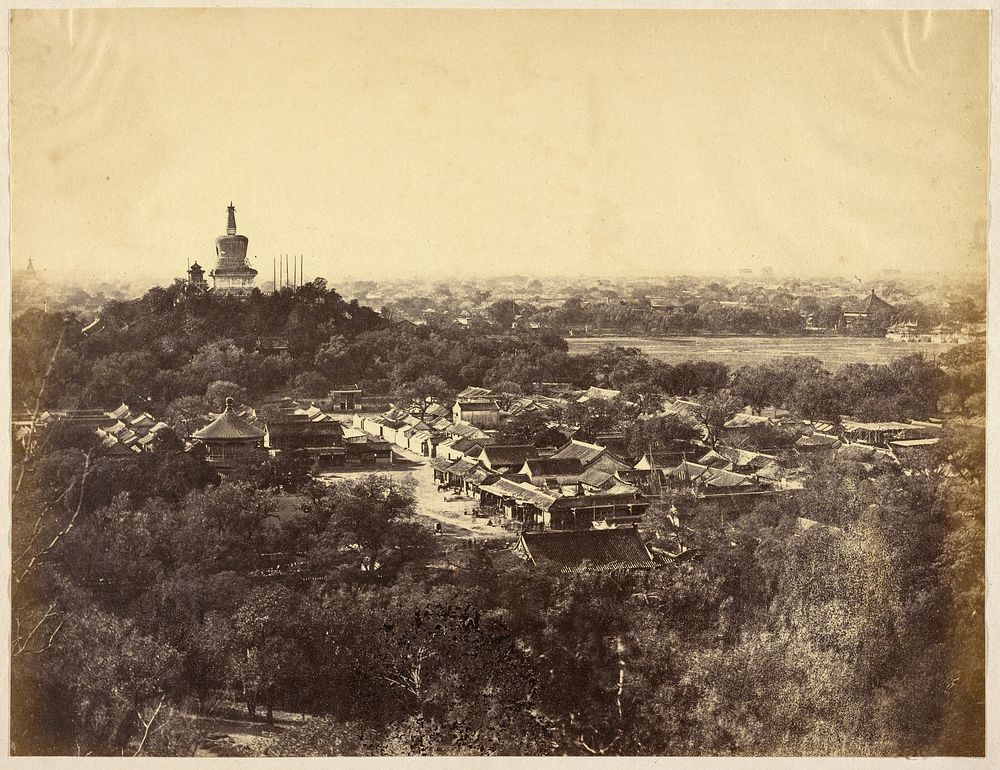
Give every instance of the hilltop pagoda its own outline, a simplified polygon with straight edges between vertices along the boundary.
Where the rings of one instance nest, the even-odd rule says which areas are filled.
[[[248,237],[237,234],[234,206],[231,202],[228,208],[227,234],[216,238],[216,248],[217,260],[216,267],[208,274],[212,279],[213,290],[218,293],[249,293],[254,287],[257,271],[249,266],[246,261]]]

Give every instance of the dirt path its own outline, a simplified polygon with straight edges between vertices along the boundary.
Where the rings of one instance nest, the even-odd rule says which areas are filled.
[[[478,503],[474,498],[465,498],[455,501],[445,501],[445,493],[437,490],[437,483],[433,478],[433,471],[427,458],[394,445],[393,450],[397,457],[406,460],[406,468],[385,466],[376,470],[367,469],[358,472],[403,474],[413,480],[417,513],[433,522],[440,523],[446,533],[480,538],[513,540],[514,534],[498,526],[489,526],[488,519],[473,517],[471,513]],[[348,478],[357,472],[339,470],[333,473],[323,474],[324,478],[331,479]]]

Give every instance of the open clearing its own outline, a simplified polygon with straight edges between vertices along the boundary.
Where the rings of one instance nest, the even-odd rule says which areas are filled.
[[[477,506],[477,501],[471,498],[452,501],[445,501],[446,493],[438,490],[428,459],[393,445],[394,465],[375,468],[343,469],[316,475],[327,481],[346,479],[365,473],[388,473],[395,477],[405,478],[413,481],[417,513],[430,520],[430,524],[441,523],[443,533],[458,536],[491,539],[514,539],[515,535],[497,526],[489,526],[489,518],[473,517],[472,512]]]
[[[918,353],[933,357],[950,349],[953,345],[949,343],[904,342],[879,338],[831,337],[680,337],[655,338],[623,337],[581,337],[567,338],[570,354],[588,354],[607,344],[626,347],[636,347],[654,358],[673,364],[691,360],[719,361],[734,369],[744,365],[754,365],[787,355],[814,356],[833,372],[848,363],[884,364],[895,358]]]

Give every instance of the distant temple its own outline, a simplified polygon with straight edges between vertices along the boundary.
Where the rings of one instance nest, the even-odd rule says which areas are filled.
[[[43,276],[43,272],[35,268],[32,257],[29,256],[27,265],[19,271],[13,271],[13,277],[16,277],[22,285],[37,285],[44,282]]]
[[[214,291],[221,293],[245,293],[251,291],[254,287],[257,272],[246,263],[248,239],[245,235],[237,235],[234,205],[231,203],[228,208],[227,234],[216,239],[217,263],[215,269],[209,273]],[[193,283],[195,278],[192,273],[190,279]]]
[[[876,334],[881,337],[895,318],[895,308],[890,304],[876,295],[873,288],[870,296],[859,303],[851,304],[843,309],[840,324],[841,330],[846,333]]]
[[[203,290],[207,290],[208,286],[203,267],[202,268],[197,261],[188,267],[188,282],[190,286]]]

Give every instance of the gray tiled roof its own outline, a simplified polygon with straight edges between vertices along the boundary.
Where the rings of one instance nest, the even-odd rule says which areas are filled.
[[[637,529],[630,527],[621,528],[568,531],[527,532],[522,535],[523,548],[534,563],[548,561],[572,571],[589,569],[596,570],[642,569],[655,567],[655,561],[645,546]]]

